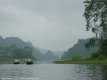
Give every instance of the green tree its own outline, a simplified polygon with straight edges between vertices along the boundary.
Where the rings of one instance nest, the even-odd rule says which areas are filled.
[[[95,35],[96,33],[96,38],[105,39],[107,39],[107,0],[85,0],[84,4],[85,2],[85,11],[84,15],[87,23],[86,26],[87,31],[91,30]]]
[[[107,46],[107,0],[86,0],[84,1],[85,7],[85,11],[84,15],[86,20],[86,30],[89,31],[91,30],[95,35],[94,39],[93,37],[94,41],[95,42],[91,41],[89,42],[92,42],[88,44],[88,46],[93,44],[97,41],[98,41],[100,45],[99,44],[100,48],[99,52],[103,54],[106,54],[107,56],[107,50],[105,49]]]

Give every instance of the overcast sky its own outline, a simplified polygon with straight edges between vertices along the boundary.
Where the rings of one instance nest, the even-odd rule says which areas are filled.
[[[14,37],[18,37],[25,41],[31,41],[35,47],[39,47],[45,49],[56,50],[54,51],[66,50],[74,45],[78,40],[79,39],[84,39],[92,36],[92,33],[88,32],[85,31],[85,20],[83,16],[82,16],[84,12],[84,6],[83,1],[85,0],[0,0],[0,35],[4,37],[9,37],[13,36]]]

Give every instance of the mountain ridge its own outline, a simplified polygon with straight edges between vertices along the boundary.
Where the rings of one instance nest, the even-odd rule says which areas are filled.
[[[42,53],[41,51],[34,46],[33,45],[30,41],[26,42],[21,39],[17,37],[9,37],[3,38],[1,35],[0,38],[0,46],[7,47],[12,46],[13,45],[19,47],[17,48],[31,47],[33,49],[32,56],[37,59],[39,60],[46,59],[47,54]],[[56,58],[55,57],[55,55],[51,55],[51,57],[54,57],[52,59]],[[48,49],[47,51],[44,53],[47,53]],[[51,54],[51,53],[50,52],[50,54]]]
[[[98,47],[90,48],[86,48],[85,45],[89,40],[89,38],[87,39],[79,39],[77,43],[75,44],[74,45],[74,46],[70,48],[63,54],[61,58],[64,59],[71,59],[71,58],[76,56],[80,56],[84,58],[87,58],[91,56],[94,51],[95,53],[98,49]]]

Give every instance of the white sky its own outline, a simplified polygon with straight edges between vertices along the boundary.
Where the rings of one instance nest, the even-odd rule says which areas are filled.
[[[79,39],[85,39],[89,37],[92,37],[92,33],[88,32],[85,31],[85,20],[83,16],[84,10],[84,6],[83,1],[85,0],[0,0],[0,35],[4,37],[9,37],[13,36],[14,37],[18,37],[25,41],[31,41],[35,47],[39,47],[41,48],[48,49],[56,51],[62,51],[66,50],[74,45],[78,40]]]

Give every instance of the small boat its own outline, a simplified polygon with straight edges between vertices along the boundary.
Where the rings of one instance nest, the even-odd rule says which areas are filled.
[[[33,64],[33,62],[31,62],[27,61],[26,64]]]
[[[20,62],[14,62],[14,64],[20,64]]]
[[[32,60],[30,59],[29,58],[26,62],[26,64],[31,65],[29,64],[33,64]]]
[[[20,64],[20,60],[19,59],[15,59],[14,64]]]

